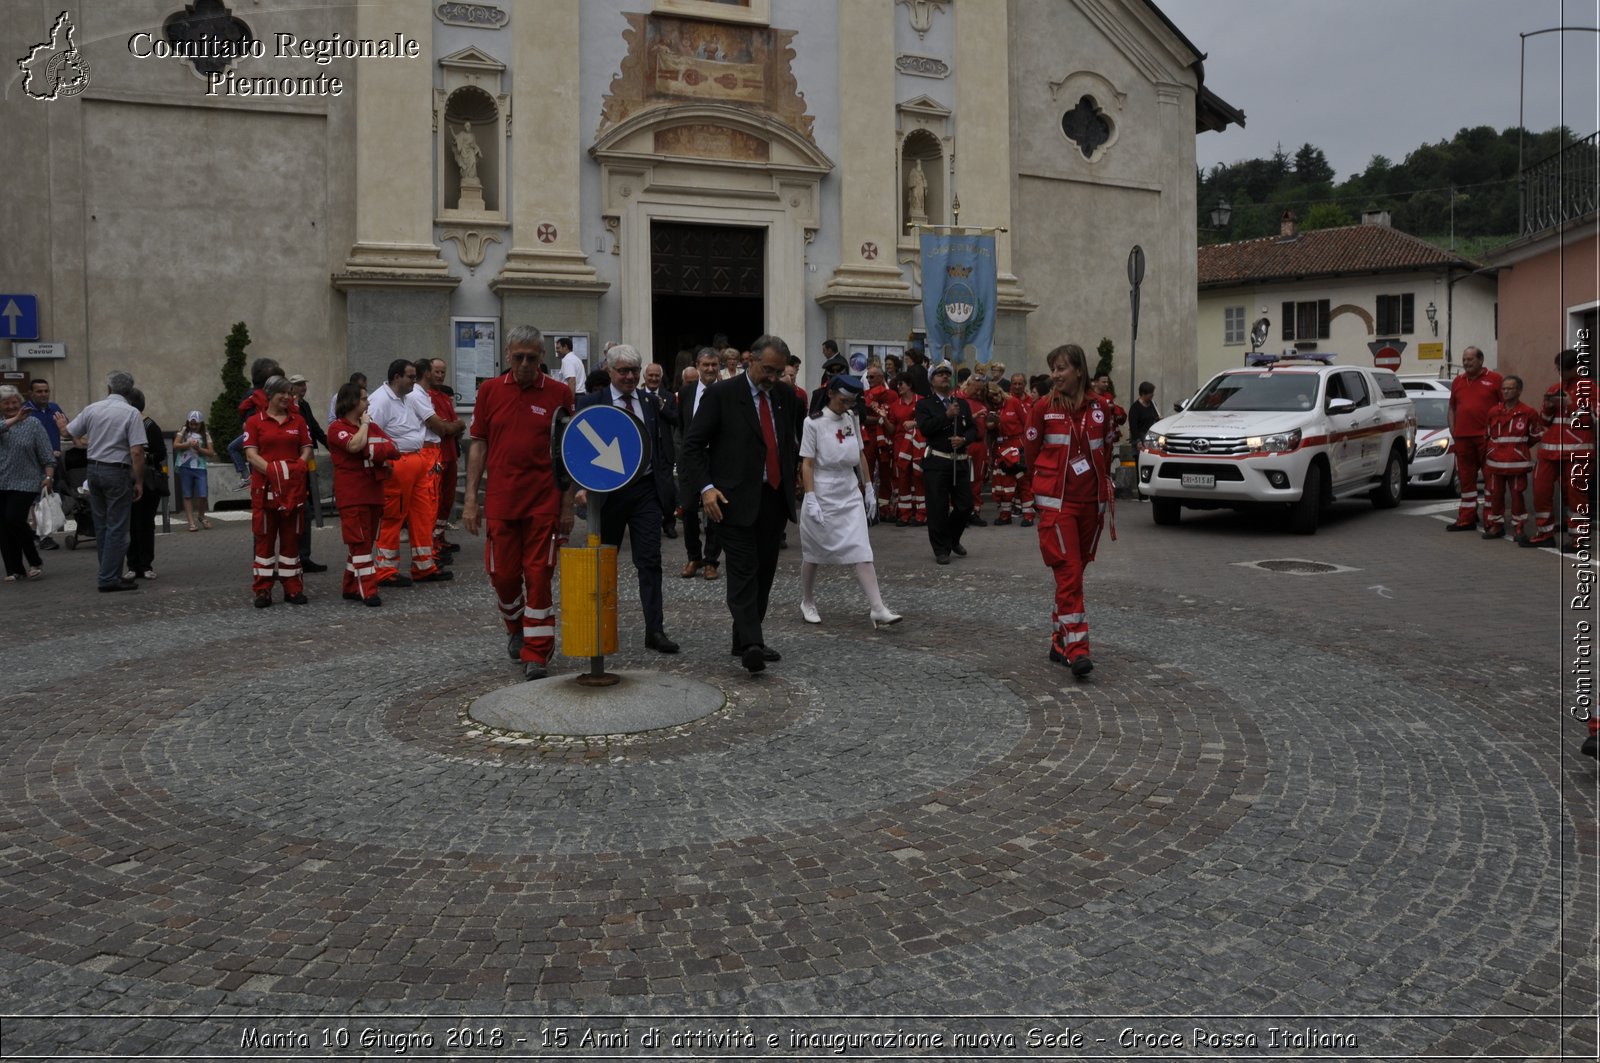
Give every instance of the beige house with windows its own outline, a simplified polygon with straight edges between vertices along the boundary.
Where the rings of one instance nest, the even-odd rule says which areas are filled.
[[[1243,362],[1252,349],[1251,329],[1263,317],[1269,324],[1260,350],[1333,352],[1343,364],[1373,365],[1398,353],[1397,372],[1456,374],[1460,351],[1469,345],[1482,349],[1491,368],[1497,363],[1496,280],[1475,263],[1389,226],[1387,214],[1370,214],[1359,225],[1302,232],[1289,214],[1277,236],[1201,247],[1198,251],[1197,357],[1199,381]]]

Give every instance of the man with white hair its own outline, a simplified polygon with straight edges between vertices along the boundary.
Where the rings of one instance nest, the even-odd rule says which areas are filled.
[[[88,463],[87,483],[99,557],[98,588],[103,593],[137,589],[135,581],[123,578],[133,503],[142,497],[146,441],[143,417],[128,401],[134,390],[134,377],[125,371],[114,370],[105,377],[107,397],[86,407],[66,426],[67,434],[86,448]]]
[[[671,452],[659,397],[638,390],[643,363],[637,349],[624,342],[608,349],[605,364],[612,383],[608,387],[586,393],[578,398],[578,409],[608,403],[642,420],[649,449],[647,464],[630,484],[605,496],[600,516],[602,543],[619,547],[625,530],[630,538],[632,559],[638,575],[640,600],[645,622],[645,647],[667,654],[677,653],[680,647],[665,633],[661,568],[661,535],[663,512],[657,486],[655,463],[667,460]]]

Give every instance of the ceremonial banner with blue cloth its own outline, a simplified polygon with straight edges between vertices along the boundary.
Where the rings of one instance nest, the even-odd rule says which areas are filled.
[[[996,308],[996,263],[995,236],[924,233],[921,237],[923,297],[928,356],[933,363],[946,359],[957,365],[963,362],[988,363],[991,359]]]

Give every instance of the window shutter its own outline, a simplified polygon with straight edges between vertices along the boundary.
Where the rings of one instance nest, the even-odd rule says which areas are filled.
[[[1291,302],[1282,302],[1282,339],[1292,341],[1295,337],[1295,304]]]
[[[1321,339],[1327,339],[1330,335],[1330,322],[1331,300],[1324,299],[1317,302],[1317,313],[1318,323],[1317,336]]]
[[[1385,295],[1378,295],[1376,301],[1376,335],[1380,337],[1392,335],[1390,301],[1390,297]]]
[[[1414,295],[1406,294],[1401,297],[1401,325],[1400,332],[1404,334],[1412,334],[1414,330]]]

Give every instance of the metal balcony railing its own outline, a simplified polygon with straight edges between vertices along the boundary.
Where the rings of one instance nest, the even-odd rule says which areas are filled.
[[[1600,131],[1524,169],[1521,176],[1521,234],[1525,236],[1536,234],[1600,210]]]

